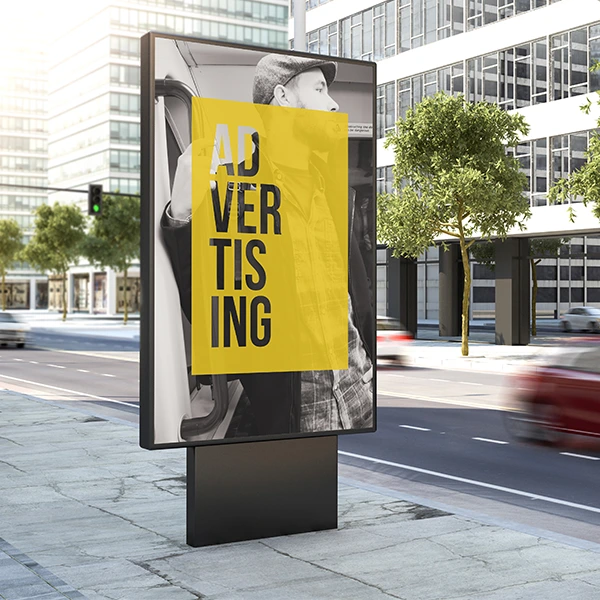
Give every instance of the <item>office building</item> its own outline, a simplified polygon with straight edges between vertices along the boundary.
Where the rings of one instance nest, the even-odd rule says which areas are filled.
[[[49,183],[54,187],[87,190],[88,183],[101,183],[105,191],[139,194],[140,148],[140,62],[139,37],[149,30],[280,48],[287,47],[288,8],[286,0],[129,0],[115,1],[105,0],[79,4],[74,15],[65,15],[63,30],[50,50],[49,99]],[[82,263],[71,269],[69,277],[69,310],[106,314],[121,313],[124,307],[123,275],[108,269],[101,270]],[[129,273],[128,286],[129,312],[138,312],[140,299],[139,266],[134,265]],[[75,202],[85,211],[87,199],[85,194],[58,192],[50,194],[50,201]],[[50,280],[50,308],[58,309],[60,303],[61,281]]]
[[[600,306],[600,235],[600,223],[580,204],[576,204],[577,224],[569,224],[564,206],[548,206],[547,193],[551,184],[583,164],[589,137],[596,126],[597,109],[586,115],[578,108],[589,98],[596,102],[596,90],[600,89],[600,72],[590,73],[589,67],[600,58],[600,2],[593,0],[392,0],[381,2],[369,0],[308,0],[306,17],[307,49],[311,52],[378,61],[377,123],[378,155],[377,173],[379,191],[391,190],[393,155],[383,147],[383,138],[408,108],[440,90],[453,94],[462,93],[471,101],[485,100],[522,113],[531,127],[528,135],[514,151],[528,179],[527,195],[534,213],[527,227],[530,235],[566,235],[571,239],[561,250],[561,258],[543,260],[537,268],[539,284],[538,307],[541,316],[556,317],[572,305],[588,304]],[[439,250],[433,247],[418,259],[418,318],[435,320],[439,319]],[[495,276],[482,266],[474,264],[472,318],[494,316]],[[389,265],[386,249],[379,249],[378,312],[389,313],[390,297],[386,290]],[[291,22],[290,39],[294,30]]]
[[[25,243],[31,236],[34,217],[32,211],[47,201],[47,191],[30,188],[46,188],[47,181],[47,64],[43,45],[18,34],[22,34],[18,21],[10,23],[14,30],[10,32],[6,22],[0,28],[0,219],[15,219],[22,229]],[[17,262],[9,271],[6,280],[6,309],[46,308],[48,295],[47,277],[36,272],[29,265]]]

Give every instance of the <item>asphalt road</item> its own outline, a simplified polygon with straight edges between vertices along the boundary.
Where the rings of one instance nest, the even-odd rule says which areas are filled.
[[[600,543],[600,441],[582,437],[570,438],[563,447],[551,447],[517,442],[510,437],[504,425],[505,409],[509,404],[511,379],[507,376],[492,373],[420,369],[388,369],[378,371],[378,430],[375,434],[339,436],[340,462],[386,473],[404,482],[417,483],[498,501],[526,509],[563,517],[566,521],[555,521],[545,525],[566,534],[574,534],[567,521],[572,520],[591,525],[578,534]]]
[[[108,416],[138,423],[139,405],[139,371],[137,342],[104,338],[87,338],[69,335],[40,334],[34,333],[24,349],[17,349],[10,346],[0,347],[0,385],[13,390],[57,402],[68,403],[73,407],[89,411],[98,416]]]
[[[586,524],[585,537],[600,542],[600,444],[590,439],[573,439],[567,447],[555,448],[517,443],[509,437],[504,427],[503,418],[510,382],[503,374],[410,368],[379,368],[378,373],[378,430],[376,434],[339,436],[340,462],[392,476],[404,490],[421,483],[435,499],[436,490],[451,490],[470,498],[483,498],[565,519],[564,523],[573,522]],[[0,386],[70,405],[99,416],[111,416],[137,423],[139,378],[137,342],[119,341],[47,334],[32,341],[47,348],[40,349],[30,345],[23,349],[0,347]]]

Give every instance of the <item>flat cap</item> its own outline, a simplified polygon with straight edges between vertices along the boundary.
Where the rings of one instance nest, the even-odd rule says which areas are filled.
[[[321,68],[328,86],[335,80],[337,69],[337,63],[320,59],[274,53],[265,56],[258,62],[255,72],[253,87],[253,102],[259,104],[269,104],[274,96],[274,90],[277,85],[285,85],[293,78],[299,74],[314,68]]]

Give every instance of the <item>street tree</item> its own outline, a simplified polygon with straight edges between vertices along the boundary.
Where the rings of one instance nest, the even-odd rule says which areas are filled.
[[[63,205],[56,203],[52,205],[43,205],[37,208],[35,212],[34,235],[23,251],[23,256],[27,262],[44,272],[50,272],[61,277],[62,281],[62,292],[61,297],[63,322],[67,317],[67,272],[70,266],[76,263],[81,255],[81,248],[85,235],[85,217],[79,208],[73,205]]]
[[[458,239],[464,271],[464,285],[462,309],[462,356],[468,356],[468,321],[471,279],[468,251],[476,236],[486,239],[492,236],[504,238],[512,227],[519,226],[531,215],[528,201],[522,193],[528,182],[520,171],[518,161],[506,152],[505,146],[513,147],[529,130],[522,115],[512,114],[486,102],[468,103],[462,95],[450,96],[441,92],[425,99],[407,114],[386,137],[385,146],[394,150],[394,193],[379,196],[377,228],[379,240],[392,248],[394,256],[417,257],[440,237]]]
[[[590,139],[586,155],[587,162],[578,169],[572,172],[566,177],[560,179],[550,187],[548,194],[549,200],[554,203],[563,203],[570,199],[582,199],[584,206],[591,205],[593,214],[600,220],[600,134],[597,130],[590,133]],[[580,108],[585,114],[589,114],[592,108],[592,102],[589,97]],[[596,62],[591,68],[592,72],[600,70],[600,63]],[[600,91],[597,91],[596,104],[600,105]],[[570,214],[572,221],[575,212],[571,209]],[[596,126],[600,128],[600,117],[596,122]]]
[[[2,311],[6,310],[7,293],[5,283],[6,273],[14,264],[18,259],[23,246],[22,238],[23,236],[23,231],[15,219],[2,219],[0,222],[0,270],[1,282],[2,304]]]
[[[571,238],[529,238],[529,257],[532,280],[531,311],[531,334],[534,338],[537,334],[537,297],[538,289],[537,266],[543,259],[557,257],[561,247],[569,242]],[[493,242],[483,242],[472,246],[471,251],[473,258],[493,271],[495,270],[495,250]]]
[[[101,215],[93,217],[89,235],[83,244],[83,255],[93,264],[123,272],[124,282],[124,325],[128,320],[128,271],[134,261],[139,258],[140,248],[140,198],[133,196],[116,196],[108,194],[103,196]]]

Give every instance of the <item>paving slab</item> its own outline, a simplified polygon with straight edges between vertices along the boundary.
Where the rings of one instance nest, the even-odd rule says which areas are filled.
[[[526,599],[595,600],[600,597],[600,545],[588,543],[585,549],[520,530],[517,525],[496,526],[473,514],[467,517],[402,495],[401,491],[345,478],[339,487],[339,529],[230,544],[207,548],[191,548],[185,544],[185,450],[149,451],[139,449],[137,428],[118,420],[92,419],[71,409],[20,394],[0,391],[0,537],[0,600],[192,600],[333,600],[507,600]],[[369,472],[371,480],[387,481],[383,475]]]

